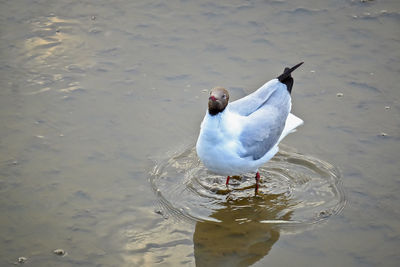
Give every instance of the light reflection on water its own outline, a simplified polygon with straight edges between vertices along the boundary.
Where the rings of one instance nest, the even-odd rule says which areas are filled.
[[[23,48],[25,61],[23,66],[29,69],[29,75],[27,81],[33,88],[38,88],[33,91],[24,93],[28,95],[33,95],[43,93],[52,90],[56,90],[62,93],[68,94],[77,91],[82,91],[83,87],[77,77],[86,75],[85,73],[93,64],[93,60],[90,59],[91,53],[85,45],[85,41],[79,33],[80,24],[79,20],[71,19],[63,19],[53,14],[35,18],[29,21],[32,33],[28,38],[24,39]]]

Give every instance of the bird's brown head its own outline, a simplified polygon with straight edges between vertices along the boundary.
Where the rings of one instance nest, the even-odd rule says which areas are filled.
[[[229,99],[229,95],[228,91],[224,88],[220,87],[216,87],[211,90],[209,99],[208,104],[208,110],[210,115],[216,115],[224,110],[228,104]]]

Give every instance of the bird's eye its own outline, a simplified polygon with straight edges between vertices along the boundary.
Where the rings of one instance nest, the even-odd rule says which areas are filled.
[[[225,99],[226,98],[226,94],[223,94],[223,98]]]

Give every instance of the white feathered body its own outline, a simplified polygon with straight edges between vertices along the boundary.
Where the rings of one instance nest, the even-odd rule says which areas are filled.
[[[281,83],[276,79],[273,79],[248,96],[228,104],[224,111],[216,115],[211,115],[207,112],[202,123],[200,132],[196,146],[197,154],[205,166],[211,171],[221,175],[239,175],[250,172],[256,172],[258,168],[271,159],[279,150],[278,145],[281,140],[288,134],[294,131],[294,129],[303,123],[301,119],[290,113],[291,107],[291,99],[285,85]],[[259,144],[269,147],[267,151],[263,151],[261,156],[256,146]]]

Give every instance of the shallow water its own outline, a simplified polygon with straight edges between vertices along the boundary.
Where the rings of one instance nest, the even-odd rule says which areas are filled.
[[[241,176],[233,176],[229,183],[229,187],[225,185],[226,177],[213,174],[206,169],[197,157],[195,148],[190,146],[182,151],[178,152],[157,164],[151,174],[151,183],[161,205],[161,209],[157,212],[168,219],[170,214],[179,218],[194,222],[217,222],[225,225],[230,222],[235,222],[239,226],[252,222],[263,224],[273,224],[278,227],[289,225],[297,229],[323,220],[334,214],[338,214],[343,208],[346,203],[339,172],[329,163],[290,151],[287,147],[281,146],[280,151],[269,163],[259,169],[261,177],[258,187],[256,191],[254,174],[248,174]]]
[[[399,176],[400,126],[399,85],[400,57],[400,2],[396,1],[231,1],[215,2],[175,1],[96,1],[92,3],[71,1],[21,1],[0,1],[0,222],[0,265],[11,265],[24,256],[28,266],[155,266],[251,265],[258,266],[398,266],[400,241]],[[195,142],[207,103],[207,90],[216,85],[228,87],[234,99],[251,92],[263,83],[279,74],[283,68],[302,61],[306,63],[294,73],[293,112],[305,121],[305,125],[285,139],[281,153],[264,167],[261,196],[254,197],[253,177],[236,178],[228,189],[223,186],[223,176],[211,180],[196,178],[192,184],[183,184],[182,176],[163,185],[154,176],[154,169],[170,166],[163,163]],[[309,172],[310,163],[325,163],[316,170],[329,168],[331,175],[318,174],[295,176],[295,180],[273,179],[283,173],[280,158],[284,167],[303,166],[300,173]],[[202,202],[216,196],[215,207]],[[200,167],[185,169],[190,173],[206,171]],[[196,160],[190,149],[186,158],[193,164]],[[276,192],[265,192],[270,184],[276,184]],[[68,252],[63,256],[53,254],[56,248]],[[291,227],[282,221],[302,222]],[[300,204],[316,203],[309,210]],[[287,155],[295,156],[296,160],[289,161]],[[177,195],[164,189],[176,189]]]

